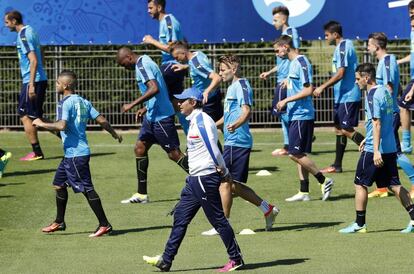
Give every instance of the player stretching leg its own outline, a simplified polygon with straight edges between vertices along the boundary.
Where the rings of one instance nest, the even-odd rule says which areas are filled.
[[[253,103],[253,92],[247,79],[240,76],[240,59],[233,55],[227,55],[219,58],[219,74],[223,81],[230,84],[227,90],[224,106],[224,117],[215,123],[218,126],[223,126],[224,132],[224,148],[223,157],[227,167],[231,175],[233,183],[229,182],[222,182],[220,189],[220,193],[225,216],[229,220],[233,197],[232,193],[257,206],[263,212],[266,223],[265,229],[270,230],[279,211],[279,209],[261,198],[250,188],[245,184],[247,183],[250,154],[253,142],[249,127],[249,121],[251,110]],[[219,234],[214,228],[213,229],[203,232],[202,235],[210,236]]]
[[[286,201],[309,201],[309,173],[315,176],[321,187],[323,201],[327,200],[331,194],[332,188],[334,183],[332,179],[325,177],[318,169],[315,164],[306,154],[311,152],[314,123],[314,109],[312,101],[312,68],[307,58],[303,55],[299,55],[294,46],[292,38],[284,34],[276,41],[275,46],[277,53],[280,58],[289,58],[290,62],[289,75],[287,81],[287,98],[278,102],[277,109],[281,111],[287,104],[287,112],[289,116],[289,157],[297,164],[300,182],[300,191],[293,196],[286,199]]]
[[[357,65],[357,55],[351,40],[343,39],[342,32],[342,27],[338,22],[330,21],[324,26],[325,38],[331,45],[336,45],[332,61],[333,76],[326,82],[314,90],[314,96],[320,96],[323,91],[332,85],[334,92],[334,119],[336,138],[336,154],[334,163],[328,167],[321,170],[324,173],[337,173],[342,172],[342,162],[347,143],[347,137],[359,146],[364,137],[361,133],[355,131],[354,127],[358,126],[359,116],[359,112],[361,105],[361,95],[355,82],[355,69]]]

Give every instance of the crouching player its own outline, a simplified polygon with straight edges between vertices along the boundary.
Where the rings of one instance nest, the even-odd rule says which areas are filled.
[[[400,183],[397,166],[397,151],[393,127],[393,100],[390,93],[385,86],[376,84],[376,74],[375,67],[371,64],[366,63],[358,66],[356,70],[356,81],[361,90],[366,90],[365,110],[366,116],[366,137],[360,146],[361,155],[358,164],[354,182],[356,191],[355,195],[356,221],[349,226],[340,230],[339,233],[362,233],[366,232],[365,216],[368,199],[368,193],[367,189],[375,181],[378,187],[388,187],[392,190],[410,215],[411,220],[407,228],[400,232],[409,233],[414,232],[414,208],[408,192]]]
[[[212,226],[218,231],[230,257],[230,261],[224,266],[217,271],[220,272],[227,272],[235,270],[243,266],[242,256],[232,228],[224,215],[220,195],[219,188],[222,180],[229,181],[229,172],[217,145],[218,137],[217,129],[213,120],[209,115],[202,111],[202,104],[203,96],[201,91],[193,87],[185,90],[182,94],[174,95],[179,101],[181,113],[185,115],[190,122],[189,131],[187,137],[187,143],[189,162],[189,175],[186,180],[186,184],[181,193],[180,201],[175,209],[174,218],[174,224],[168,241],[162,256],[149,257],[144,255],[143,259],[148,263],[164,271],[169,271],[183,239],[186,233],[188,225],[201,207]]]
[[[65,212],[68,199],[67,187],[70,186],[75,193],[82,192],[99,221],[99,225],[95,232],[89,235],[89,237],[98,237],[111,232],[113,228],[106,217],[100,198],[94,189],[91,178],[89,166],[90,152],[86,136],[86,127],[89,119],[94,119],[103,128],[111,134],[114,139],[122,143],[122,137],[116,133],[108,122],[91,104],[91,103],[75,93],[77,82],[77,77],[74,72],[65,70],[61,72],[56,82],[56,91],[64,96],[57,106],[57,121],[53,123],[46,123],[39,119],[33,121],[34,126],[61,132],[62,139],[64,150],[64,157],[57,169],[53,183],[56,190],[56,197],[57,215],[55,220],[50,225],[43,228],[42,231],[48,233],[66,229],[66,225],[64,221]]]

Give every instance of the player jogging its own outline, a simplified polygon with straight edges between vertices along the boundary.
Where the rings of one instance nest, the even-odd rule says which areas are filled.
[[[414,232],[414,206],[407,190],[401,186],[398,174],[397,163],[397,151],[393,126],[394,121],[393,114],[394,113],[393,100],[391,95],[385,86],[377,85],[375,68],[372,64],[366,63],[358,66],[356,70],[356,81],[360,89],[366,92],[365,108],[366,118],[365,129],[366,127],[366,138],[361,144],[359,148],[361,153],[357,166],[354,183],[355,185],[355,199],[356,221],[347,227],[338,231],[341,233],[362,233],[366,232],[366,225],[365,221],[368,198],[368,193],[367,188],[375,182],[378,187],[390,187],[398,199],[409,214],[411,220],[407,228],[401,231],[403,233],[410,233]]]
[[[56,199],[57,213],[55,221],[42,229],[43,232],[48,233],[66,229],[66,225],[64,220],[68,196],[67,186],[71,186],[75,193],[83,193],[92,209],[99,221],[99,225],[95,232],[89,235],[89,237],[98,237],[111,232],[113,228],[107,219],[98,194],[95,190],[93,185],[89,167],[90,151],[86,135],[86,127],[89,119],[93,119],[103,128],[111,134],[114,139],[122,143],[122,137],[116,133],[106,119],[94,108],[90,102],[75,93],[77,85],[77,75],[71,71],[65,70],[60,73],[56,83],[56,92],[64,96],[57,106],[57,121],[53,123],[47,123],[38,118],[33,121],[33,126],[44,128],[50,130],[60,131],[61,133],[64,150],[64,158],[58,166],[53,182],[56,192]]]
[[[149,162],[148,152],[153,144],[159,144],[168,155],[169,158],[175,162],[188,173],[188,158],[179,149],[180,144],[174,122],[174,109],[168,97],[168,91],[160,70],[156,63],[147,55],[138,56],[129,48],[123,47],[118,50],[116,59],[119,65],[129,70],[135,70],[137,83],[142,95],[129,104],[124,104],[122,110],[126,112],[143,103],[145,107],[138,110],[136,116],[140,117],[144,116],[138,138],[135,145],[136,167],[138,183],[137,193],[133,194],[130,198],[121,201],[121,203],[146,203],[150,201],[147,192],[147,174]]]

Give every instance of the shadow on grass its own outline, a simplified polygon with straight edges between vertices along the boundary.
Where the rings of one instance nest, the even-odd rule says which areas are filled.
[[[314,150],[316,151],[312,151],[311,155],[327,154],[331,154],[336,152],[336,150]],[[346,152],[358,152],[360,151],[356,148],[357,149],[347,149]]]
[[[252,149],[251,152],[253,153],[257,152],[261,152],[264,150],[258,149]]]
[[[0,195],[0,199],[5,198],[12,198],[16,196],[11,195]]]
[[[392,229],[378,230],[372,231],[371,230],[367,232],[371,233],[375,233],[390,232],[400,232],[403,228],[394,229],[396,228]]]
[[[314,223],[297,223],[292,225],[286,226],[273,227],[270,231],[288,231],[292,230],[299,231],[311,229],[319,229],[328,227],[335,226],[342,224],[344,222],[316,222]],[[266,230],[264,229],[256,229],[255,232],[263,232]],[[282,222],[278,224],[282,225]]]
[[[139,228],[121,229],[113,230],[109,235],[110,237],[115,236],[121,235],[129,233],[133,233],[146,231],[151,230],[170,229],[173,227],[169,225],[165,225],[167,226],[163,226],[143,227]],[[46,235],[65,236],[77,235],[84,234],[90,234],[94,232],[92,231],[81,231],[83,232],[63,233],[65,232],[61,233],[46,234]]]
[[[173,198],[171,199],[154,200],[151,200],[150,203],[156,203],[167,202],[178,201],[181,199],[179,198]]]
[[[35,175],[49,173],[54,172],[57,170],[55,169],[38,169],[38,170],[20,171],[13,172],[4,174],[3,177],[21,176],[31,175]]]
[[[8,186],[17,185],[22,185],[26,183],[7,183],[5,184],[0,184],[0,187]]]
[[[93,153],[92,152],[91,157],[97,157],[110,155],[117,154],[114,152],[105,152],[101,153]],[[59,159],[63,159],[63,154],[62,156],[58,156],[46,157],[45,160],[52,160]]]
[[[279,171],[279,168],[276,166],[265,166],[263,167],[249,167],[249,172],[256,172],[262,170],[275,171],[273,172],[278,171]]]
[[[340,194],[342,195],[334,196],[329,197],[328,201],[344,200],[345,199],[352,199],[356,196],[353,194]]]
[[[250,270],[262,268],[271,267],[281,265],[291,265],[298,264],[306,262],[310,258],[297,258],[295,259],[282,259],[273,261],[265,262],[253,263],[249,263],[240,268],[240,271],[246,270]],[[220,268],[222,266],[214,266],[216,267],[195,268],[188,269],[184,269],[170,270],[170,272],[189,272],[194,271],[211,270]]]

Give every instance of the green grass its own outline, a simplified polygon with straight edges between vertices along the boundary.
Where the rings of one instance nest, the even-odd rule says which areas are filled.
[[[46,133],[41,133],[41,140],[47,160],[27,163],[18,161],[29,149],[23,133],[4,132],[0,134],[1,147],[12,152],[14,156],[9,163],[5,176],[0,180],[0,273],[150,273],[156,270],[142,261],[142,255],[154,255],[162,253],[172,225],[172,218],[164,216],[176,202],[184,182],[185,175],[176,164],[170,161],[158,146],[154,146],[150,151],[149,188],[151,203],[142,205],[138,204],[123,205],[119,202],[133,193],[136,187],[136,179],[133,146],[136,139],[136,133],[125,133],[123,145],[119,145],[106,133],[89,133],[89,141],[94,155],[91,159],[91,170],[95,186],[102,199],[107,215],[116,231],[114,235],[97,239],[89,239],[88,235],[98,224],[83,195],[75,195],[70,190],[66,219],[67,231],[46,235],[40,232],[41,227],[51,222],[55,215],[54,191],[51,186],[55,170],[62,156],[62,149],[59,140]],[[263,198],[275,203],[282,209],[272,232],[263,232],[264,220],[259,210],[241,199],[235,199],[232,212],[231,223],[236,233],[245,228],[256,230],[257,235],[237,236],[248,268],[243,273],[412,273],[414,235],[403,235],[398,232],[408,224],[408,215],[394,197],[369,200],[367,219],[369,234],[341,235],[336,231],[354,220],[353,178],[358,156],[357,147],[350,142],[344,160],[344,173],[333,176],[336,182],[332,200],[327,202],[320,201],[320,190],[315,180],[311,177],[311,191],[312,201],[305,203],[288,203],[283,200],[297,191],[298,181],[296,166],[287,158],[271,158],[270,151],[281,144],[281,134],[272,132],[259,132],[254,134],[255,146],[251,158],[249,185]],[[173,271],[189,273],[212,273],[227,261],[225,249],[219,237],[204,237],[199,234],[210,227],[201,209],[187,230],[187,234],[172,267]],[[334,137],[332,131],[322,130],[316,132],[317,139],[312,157],[320,168],[334,161]],[[261,169],[268,169],[273,175],[266,177],[258,177],[254,174]],[[408,179],[401,173],[403,184],[409,188]]]

